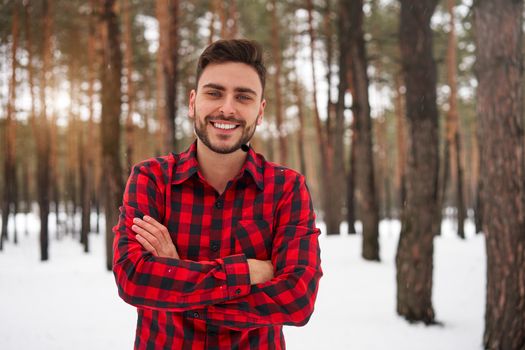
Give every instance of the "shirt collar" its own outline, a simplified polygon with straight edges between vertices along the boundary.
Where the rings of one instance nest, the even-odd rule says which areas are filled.
[[[179,154],[175,167],[175,171],[172,178],[172,184],[180,184],[187,180],[198,172],[199,167],[196,155],[197,147],[197,141],[194,141],[187,150]],[[264,158],[255,152],[250,146],[246,160],[240,172],[238,177],[242,177],[246,171],[251,177],[260,190],[264,190],[264,181],[263,177],[264,169]]]

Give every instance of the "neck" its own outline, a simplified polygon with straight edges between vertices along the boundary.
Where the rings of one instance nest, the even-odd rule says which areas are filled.
[[[248,154],[240,149],[232,153],[226,154],[222,154],[214,152],[201,142],[200,139],[197,139],[197,159],[199,164],[199,168],[203,176],[210,185],[216,189],[218,193],[222,194],[224,191],[228,182],[234,178],[240,171]]]

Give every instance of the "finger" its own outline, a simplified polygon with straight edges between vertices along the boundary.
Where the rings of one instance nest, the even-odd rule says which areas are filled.
[[[146,214],[143,218],[143,220],[155,227],[161,232],[166,242],[171,242],[172,240],[166,227],[159,222],[157,221],[153,218],[147,215]]]
[[[157,237],[146,230],[137,225],[132,225],[132,230],[138,234],[140,234],[143,238],[147,240],[150,245],[154,247],[154,248],[157,252],[161,250],[162,245],[158,238]]]
[[[158,256],[158,254],[154,247],[143,237],[139,234],[138,235],[137,233],[136,238],[139,242],[147,251],[151,253],[155,256]]]
[[[138,218],[134,218],[133,220],[134,224],[153,235],[159,240],[159,242],[165,243],[167,241],[166,240],[163,233],[155,226],[142,219]]]

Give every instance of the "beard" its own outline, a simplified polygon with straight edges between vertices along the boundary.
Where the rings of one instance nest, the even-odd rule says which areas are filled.
[[[254,134],[257,126],[258,116],[253,124],[247,126],[245,121],[231,117],[218,116],[218,117],[206,116],[203,121],[195,114],[194,123],[194,129],[197,136],[201,141],[205,145],[214,152],[222,154],[229,154],[235,152],[240,149],[242,145],[246,144],[250,141]],[[207,125],[215,121],[222,121],[227,121],[234,122],[240,125],[236,127],[241,129],[242,133],[241,137],[232,145],[221,145],[212,143],[208,134]],[[219,135],[218,137],[225,140],[229,139],[233,135]]]

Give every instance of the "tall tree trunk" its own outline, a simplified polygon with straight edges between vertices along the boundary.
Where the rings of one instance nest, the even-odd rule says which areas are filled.
[[[157,94],[158,116],[160,120],[161,144],[161,148],[160,152],[163,154],[176,149],[175,129],[176,105],[177,64],[178,56],[177,52],[179,43],[178,32],[178,24],[179,0],[156,0],[156,11],[159,24],[159,47],[157,59]]]
[[[177,146],[176,141],[176,125],[177,103],[177,85],[178,79],[177,68],[178,64],[179,30],[179,0],[171,0],[169,10],[170,17],[169,24],[169,45],[165,62],[164,72],[165,76],[166,88],[167,124],[168,130],[165,142],[167,152],[176,150]]]
[[[24,1],[24,29],[26,42],[27,62],[29,89],[31,100],[31,108],[29,117],[29,121],[33,135],[37,144],[37,156],[38,154],[39,138],[36,121],[36,99],[33,64],[33,58],[32,37],[30,27],[30,16],[31,18],[30,9],[30,1]],[[27,168],[24,174],[24,184],[25,182],[24,191],[27,191],[26,201],[27,209],[27,213],[31,211],[31,205],[29,195],[30,182],[33,178],[29,176],[29,164],[26,164]],[[28,227],[28,219],[26,214],[26,220],[25,235],[27,236],[29,232]]]
[[[276,0],[272,0],[271,4],[272,32],[272,52],[275,65],[274,83],[275,95],[275,112],[279,144],[279,157],[278,162],[282,164],[287,164],[287,145],[283,127],[283,107],[281,87],[281,79],[282,71],[281,73],[282,62],[280,42],[280,31],[279,18],[277,14],[277,7]]]
[[[454,14],[455,0],[447,0],[447,5],[450,21],[450,27],[447,50],[447,80],[450,88],[449,107],[447,115],[447,136],[446,141],[449,146],[448,148],[450,153],[445,157],[449,159],[450,178],[455,194],[455,199],[457,210],[458,236],[465,239],[464,224],[466,213],[463,189],[463,169],[461,161],[461,148],[457,100],[457,43],[455,25],[455,16]]]
[[[339,199],[339,196],[332,196],[333,191],[333,183],[330,175],[333,171],[333,153],[330,149],[326,131],[323,126],[319,113],[319,109],[317,101],[317,88],[315,62],[315,37],[313,25],[313,5],[312,0],[307,0],[308,20],[308,31],[310,39],[310,61],[312,72],[313,85],[312,87],[316,130],[320,153],[322,170],[321,173],[321,182],[322,186],[321,195],[326,226],[327,234],[339,234],[341,218],[341,206],[334,203],[333,200]]]
[[[19,30],[18,4],[15,2],[13,6],[12,31],[11,62],[11,76],[9,84],[9,94],[7,106],[5,133],[5,148],[6,152],[4,162],[4,197],[2,203],[2,224],[0,238],[0,250],[3,250],[3,242],[8,239],[8,226],[9,214],[15,207],[15,190],[17,186],[16,169],[16,125],[15,112],[16,90],[17,86],[16,79],[16,73],[18,64],[16,54],[18,48]],[[13,219],[16,227],[16,211],[14,211]]]
[[[60,188],[60,173],[58,170],[58,138],[57,115],[56,110],[51,106],[50,121],[49,125],[50,131],[50,186],[52,201],[54,205],[55,217],[55,232],[57,241],[60,237]],[[55,80],[52,77],[51,82],[52,88],[56,88]]]
[[[90,9],[88,41],[87,55],[89,64],[88,69],[88,104],[89,116],[87,132],[87,140],[83,138],[84,132],[81,133],[81,140],[80,144],[82,149],[81,153],[82,157],[80,161],[81,205],[82,210],[81,215],[81,242],[84,248],[84,252],[89,252],[89,233],[91,229],[90,221],[92,201],[91,195],[93,192],[93,178],[94,168],[93,153],[91,145],[94,143],[93,135],[94,127],[94,95],[95,73],[97,70],[97,62],[95,53],[96,47],[96,27],[97,9],[96,0],[90,0]]]
[[[42,21],[43,25],[42,52],[42,70],[40,88],[40,102],[41,110],[36,129],[37,151],[38,160],[37,169],[37,178],[38,198],[40,213],[40,246],[41,260],[46,262],[49,258],[48,248],[49,242],[48,220],[50,205],[50,186],[51,182],[50,175],[51,170],[50,157],[50,141],[51,143],[50,125],[47,114],[46,91],[49,78],[52,49],[51,46],[51,33],[52,20],[51,16],[52,0],[42,0]]]
[[[396,192],[398,196],[398,207],[401,213],[405,205],[406,195],[406,154],[407,150],[406,139],[406,120],[403,102],[403,95],[401,90],[402,86],[402,78],[399,72],[395,77],[395,106],[396,128],[396,148],[397,152],[395,178]]]
[[[30,161],[26,157],[22,164],[22,198],[24,205],[24,216],[25,220],[24,229],[24,235],[27,237],[29,234],[29,215],[28,215],[31,211],[31,207],[30,188],[32,188],[31,183],[31,178],[29,175],[29,165]]]
[[[65,233],[66,235],[70,233],[74,237],[76,234],[75,219],[77,199],[77,176],[79,149],[79,141],[82,134],[78,129],[78,118],[73,106],[76,99],[76,83],[73,75],[78,69],[76,66],[75,62],[72,62],[69,72],[70,92],[71,101],[68,113],[69,116],[67,138],[67,169],[65,186],[64,207],[66,215],[65,226]]]
[[[408,125],[408,152],[406,202],[402,216],[402,224],[396,259],[397,275],[397,313],[412,322],[436,323],[432,302],[433,242],[436,224],[437,186],[439,161],[438,114],[436,102],[436,66],[432,54],[432,31],[430,27],[430,20],[437,4],[437,0],[421,0],[417,2],[409,0],[401,0],[400,41],[402,63],[405,75],[406,97],[406,109]]]
[[[472,154],[470,163],[471,167],[470,191],[472,200],[472,206],[474,214],[475,233],[482,233],[482,219],[481,200],[480,195],[482,186],[481,183],[481,179],[479,175],[480,167],[480,161],[479,146],[477,141],[477,137],[473,137],[472,140],[471,150]],[[477,135],[477,129],[478,121],[476,121],[472,126],[470,130],[470,135]]]
[[[104,0],[102,13],[103,27],[103,41],[104,47],[103,62],[101,72],[102,89],[101,93],[102,101],[101,135],[102,139],[102,168],[106,172],[103,182],[103,186],[106,238],[106,266],[108,270],[112,270],[112,245],[114,237],[112,230],[118,219],[118,207],[122,198],[123,188],[122,172],[119,155],[120,145],[120,127],[119,120],[121,112],[121,81],[122,55],[120,49],[120,35],[115,0]]]
[[[478,136],[481,160],[480,176],[483,186],[481,191],[483,216],[483,231],[486,237],[487,263],[487,280],[485,326],[483,341],[485,349],[525,349],[525,168],[523,77],[523,1],[509,0],[476,0],[474,4],[474,19],[477,54],[475,69],[478,78],[477,101],[477,114],[479,122]]]
[[[294,65],[293,71],[293,78],[292,82],[293,88],[293,94],[296,99],[297,113],[299,124],[298,134],[297,141],[297,146],[300,169],[301,173],[307,178],[307,170],[306,166],[304,138],[305,126],[305,116],[303,96],[303,92],[301,88],[297,66],[298,65]],[[298,36],[297,32],[292,40],[292,48],[294,52],[298,52]]]
[[[346,36],[349,31],[350,14],[348,10],[349,2],[346,0],[340,0],[338,6],[339,11],[337,27],[338,33],[339,59],[339,65],[338,78],[339,82],[335,118],[335,124],[334,157],[336,160],[337,168],[336,173],[340,173],[340,176],[345,177],[344,158],[343,146],[344,128],[345,97],[347,92],[354,83],[347,78],[351,77],[351,72],[348,66],[351,61],[349,49],[349,42]],[[346,217],[348,225],[348,231],[351,235],[356,233],[355,227],[354,192],[354,176],[353,149],[354,131],[352,127],[352,139],[349,160],[350,166],[346,175]],[[345,183],[343,178],[340,183]]]
[[[134,85],[132,80],[133,64],[132,30],[132,24],[130,4],[129,0],[123,0],[123,7],[124,33],[125,52],[124,50],[124,65],[126,73],[126,99],[127,109],[125,133],[126,137],[126,144],[125,161],[127,173],[130,173],[133,165],[134,149],[134,126],[132,116],[133,118],[134,106]]]
[[[348,35],[350,39],[349,52],[351,56],[351,66],[353,82],[353,113],[355,120],[355,142],[353,146],[355,150],[355,174],[356,196],[359,206],[359,212],[363,227],[362,253],[363,259],[379,261],[379,233],[378,229],[379,223],[379,210],[375,185],[375,178],[372,145],[372,125],[368,92],[368,85],[367,64],[363,27],[363,0],[351,0],[346,8],[349,13],[350,23]]]

